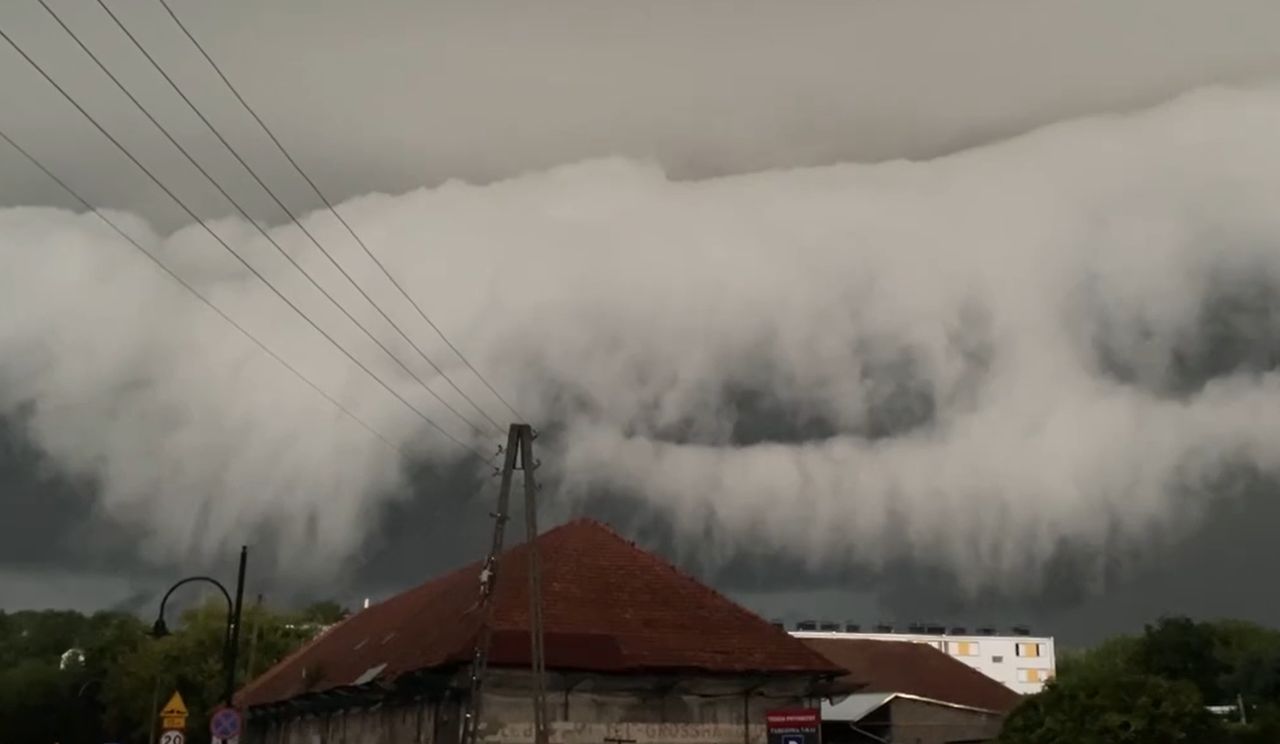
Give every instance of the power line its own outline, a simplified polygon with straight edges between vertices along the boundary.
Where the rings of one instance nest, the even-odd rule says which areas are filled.
[[[0,36],[34,68],[101,133],[185,212],[225,249],[270,289],[296,313],[355,364],[432,428],[486,465],[489,459],[450,433],[411,403],[340,344],[235,250],[189,207],[130,151],[112,135],[6,32],[0,27]]]
[[[251,333],[147,249],[112,220],[95,207],[2,129],[0,129],[0,138],[115,232],[134,247],[172,279],[215,312],[263,351],[305,383],[345,415],[360,425],[392,449],[407,459],[407,453],[321,388]]]
[[[313,234],[265,182],[189,97],[103,0],[97,0],[99,5],[152,66],[258,184],[303,233],[330,261],[342,274],[434,371],[445,379],[447,383],[485,419],[500,431],[502,427],[464,391],[455,382],[446,372],[429,357],[356,281],[338,261],[324,248]]]
[[[500,402],[520,421],[528,421],[494,387],[448,338],[371,250],[292,156],[262,119],[243,97],[217,64],[171,8],[166,0],[157,0],[214,70],[234,96],[268,136],[282,154],[324,204],[328,210],[343,226],[361,248],[373,261],[387,278],[414,308],[423,319]]]
[[[413,371],[327,290],[295,259],[242,207],[141,103],[83,42],[44,0],[37,0],[40,4],[107,76],[197,170],[251,225],[314,286],[358,328],[385,352],[397,365],[414,379],[422,388],[479,435],[480,429],[431,388],[417,373]],[[344,271],[322,247],[321,252],[346,276]],[[363,290],[355,286],[363,295]]]

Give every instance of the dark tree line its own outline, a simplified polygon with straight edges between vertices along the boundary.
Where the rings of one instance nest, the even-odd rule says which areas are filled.
[[[1239,621],[1201,622],[1173,616],[1146,627],[1142,635],[1116,637],[1093,649],[1059,659],[1057,676],[1041,694],[1027,698],[1009,717],[1001,737],[1002,744],[1257,744],[1280,742],[1280,632]]]
[[[222,651],[226,610],[219,604],[187,611],[169,637],[151,638],[149,625],[133,615],[105,612],[88,615],[66,611],[0,613],[0,744],[146,744],[156,721],[156,713],[175,689],[181,692],[191,712],[186,739],[193,744],[208,743],[207,716],[218,703],[223,687]],[[319,603],[297,613],[276,612],[260,606],[245,608],[238,666],[239,682],[258,674],[311,638],[320,628],[341,618],[346,612],[334,603]]]

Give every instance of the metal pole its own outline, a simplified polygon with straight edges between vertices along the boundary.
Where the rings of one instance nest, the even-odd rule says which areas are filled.
[[[225,664],[226,677],[224,695],[224,704],[231,705],[235,689],[236,667],[242,612],[242,606],[247,558],[247,546],[242,546],[239,562],[237,585],[234,605],[233,618],[229,627],[229,641],[226,651]]]
[[[149,716],[150,724],[148,738],[148,744],[156,744],[156,723],[160,711],[159,704],[160,674],[157,670],[155,677],[152,700],[149,712]]]
[[[249,644],[249,648],[246,669],[246,680],[252,680],[254,675],[257,645],[261,623],[264,598],[262,594],[258,594],[255,603],[255,610],[252,629]]]

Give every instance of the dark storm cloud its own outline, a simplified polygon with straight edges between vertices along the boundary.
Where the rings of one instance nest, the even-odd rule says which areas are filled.
[[[97,518],[93,482],[72,479],[34,445],[24,427],[28,413],[20,410],[7,417],[0,417],[0,486],[2,490],[4,519],[0,521],[0,565],[44,564],[77,569],[91,568],[106,555],[118,562],[132,557],[132,544],[137,538],[137,529]]]
[[[1280,69],[1272,34],[1280,15],[1273,3],[1179,3],[799,5],[498,5],[287,3],[175,4],[234,79],[334,197],[397,191],[456,178],[484,181],[588,157],[620,154],[656,160],[676,180],[838,161],[930,157],[1083,113],[1133,108],[1200,84],[1265,77]],[[619,232],[657,236],[618,250],[654,259],[619,268],[652,297],[673,299],[673,276],[690,282],[690,295],[727,296],[744,308],[772,302],[783,315],[796,298],[751,286],[752,254],[732,269],[696,249],[721,237],[738,250],[777,229],[768,247],[815,244],[843,256],[883,243],[910,255],[931,255],[932,271],[885,257],[817,266],[799,278],[817,284],[830,275],[880,277],[903,297],[936,298],[966,267],[927,252],[949,240],[977,253],[1001,237],[1020,247],[1094,220],[1093,181],[1162,180],[1144,155],[1084,162],[1083,173],[1059,165],[1059,152],[1090,154],[1099,141],[1169,160],[1183,154],[1182,123],[1240,134],[1204,111],[1236,112],[1238,121],[1269,121],[1268,98],[1200,98],[1097,136],[1098,122],[919,167],[748,178],[681,190],[634,162],[555,172],[486,191],[453,186],[436,194],[364,198],[357,207],[454,317],[446,327],[473,329],[488,363],[535,391],[540,413],[554,420],[609,419],[603,449],[568,426],[547,426],[548,463],[577,446],[607,465],[618,432],[664,444],[705,443],[729,455],[763,444],[817,444],[837,434],[874,447],[931,433],[994,382],[1001,354],[1061,330],[1016,328],[1047,273],[998,248],[984,262],[1035,288],[1027,302],[976,280],[991,296],[921,310],[945,329],[946,385],[931,377],[929,341],[901,333],[914,306],[895,306],[883,328],[856,328],[877,283],[843,289],[772,334],[740,340],[731,330],[775,321],[765,312],[730,323],[696,302],[671,314],[710,318],[707,338],[681,339],[675,323],[622,372],[574,345],[576,335],[625,359],[664,318],[662,307],[609,317],[600,296],[546,309],[596,286],[572,284],[587,255],[555,253],[565,237],[612,246]],[[379,595],[476,557],[486,543],[494,486],[428,446],[402,474],[358,432],[312,441],[335,425],[216,331],[193,320],[168,295],[119,268],[122,258],[86,267],[95,285],[55,284],[60,297],[107,288],[107,298],[148,297],[148,313],[107,315],[136,334],[119,346],[155,363],[143,371],[101,362],[104,390],[91,389],[81,421],[49,417],[48,403],[85,384],[53,373],[70,367],[20,332],[18,345],[50,379],[15,371],[23,402],[42,398],[46,417],[30,428],[23,412],[10,417],[0,467],[5,505],[25,521],[0,533],[0,604],[55,603],[42,585],[65,583],[78,601],[145,606],[148,587],[190,570],[225,571],[240,541],[253,544],[253,592],[288,598]],[[1274,618],[1278,606],[1263,593],[1232,591],[1206,560],[1247,546],[1265,558],[1275,551],[1254,525],[1274,512],[1266,477],[1233,496],[1228,486],[1170,511],[1177,531],[1143,540],[1067,508],[1056,513],[1084,533],[1078,542],[1050,536],[1048,546],[1002,544],[998,531],[1027,532],[1011,515],[1020,502],[986,504],[956,518],[968,540],[998,547],[965,565],[963,546],[911,536],[937,505],[907,503],[874,517],[847,497],[799,501],[817,488],[810,471],[762,501],[743,500],[741,514],[834,532],[847,519],[848,545],[838,549],[793,539],[762,540],[708,515],[750,489],[726,487],[745,460],[712,468],[723,480],[659,472],[694,506],[658,502],[604,479],[582,500],[557,499],[561,478],[548,469],[546,524],[584,513],[603,518],[771,615],[998,623],[1027,620],[1082,638],[1163,608]],[[1266,261],[1187,292],[1190,320],[1171,310],[1160,272],[1105,265],[1093,311],[1075,317],[1106,375],[1161,398],[1189,397],[1233,373],[1275,370],[1275,292]],[[3,64],[0,85],[19,102],[0,121],[103,203],[137,210],[166,228],[174,213],[21,65]],[[206,214],[226,213],[33,6],[0,10],[0,25],[34,47],[44,61]],[[273,178],[289,176],[154,5],[139,2],[118,10]],[[491,246],[528,242],[553,268],[517,277],[531,300],[468,317],[486,279],[456,289],[432,285],[427,257],[464,266]],[[89,4],[55,3],[204,161],[223,157]],[[146,241],[185,261],[213,288],[265,318],[275,312],[223,265],[197,256],[190,232]],[[70,263],[110,238],[58,215],[13,214],[12,234],[48,237]],[[0,174],[0,203],[66,204],[7,152]],[[326,369],[326,381],[357,399],[371,395],[281,323],[270,340]],[[1228,183],[1253,196],[1267,191],[1191,154],[1186,171],[1211,173],[1187,188],[1194,196]],[[47,321],[72,342],[89,344],[83,310],[68,300]],[[1024,548],[1035,554],[1029,582],[985,574]],[[514,343],[530,329],[490,319],[539,317],[551,350]],[[1055,458],[1010,439],[998,455],[1052,467]],[[871,204],[889,227],[863,234],[848,211]],[[1247,213],[1210,211],[1206,220],[1263,234]],[[1064,192],[1017,203],[1044,184],[1007,175],[1041,171]],[[713,340],[733,348],[701,368],[682,365]],[[1155,267],[1201,268],[1177,251],[1146,258]],[[1075,382],[1037,373],[1000,381],[1066,388]],[[737,221],[779,203],[778,217],[735,233]],[[1270,163],[1242,126],[1240,160]],[[1021,497],[1063,507],[1034,490],[1052,479],[1028,476]],[[1156,217],[1209,201],[1174,194]],[[769,264],[768,250],[755,257],[773,283],[794,266]],[[109,575],[93,594],[66,577]],[[947,226],[945,239],[914,232],[932,218]],[[632,287],[609,285],[602,299],[625,303]],[[1255,569],[1229,558],[1226,573],[1249,580]],[[890,468],[906,474],[934,464],[924,458]],[[411,442],[423,432],[399,424],[390,435]],[[987,189],[1006,191],[997,210],[980,198]],[[199,350],[172,339],[171,328],[202,341]],[[668,388],[690,411],[669,416]],[[1125,304],[1139,290],[1151,290],[1151,306]],[[1102,610],[1103,599],[1124,594],[1124,610]],[[1209,252],[1217,237],[1198,234],[1196,254]],[[106,461],[105,486],[83,476]],[[702,223],[682,207],[694,199],[707,216]],[[61,454],[61,467],[41,454],[36,441]],[[1123,217],[1125,190],[1105,206]],[[182,386],[191,379],[207,384],[196,397]],[[804,332],[822,326],[828,349]],[[1059,225],[1057,209],[1083,203]],[[280,462],[304,475],[280,478]],[[800,230],[830,222],[831,233]]]

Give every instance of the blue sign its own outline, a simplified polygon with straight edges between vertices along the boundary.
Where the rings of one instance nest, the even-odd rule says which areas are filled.
[[[214,739],[228,740],[238,737],[241,731],[241,718],[239,712],[233,708],[223,707],[214,712],[210,720],[210,731]]]

